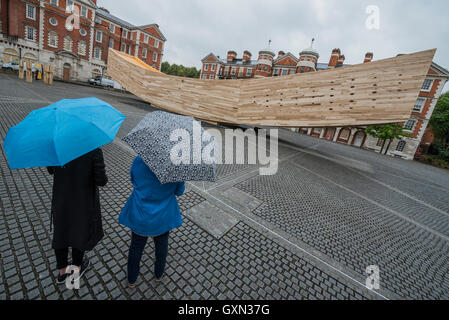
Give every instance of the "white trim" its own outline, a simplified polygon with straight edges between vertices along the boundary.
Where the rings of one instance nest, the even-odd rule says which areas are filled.
[[[100,30],[96,30],[95,35],[95,41],[101,43],[102,43],[102,38],[103,32]],[[100,40],[98,40],[97,34],[99,33],[100,35]]]
[[[433,86],[434,82],[434,80],[432,79],[425,79],[421,88],[421,91],[426,92],[430,92]],[[430,81],[430,84],[428,89],[423,89],[425,83],[427,82]]]
[[[36,6],[31,5],[27,3],[26,6],[26,18],[36,21],[36,16],[37,12],[36,8],[37,10]],[[32,17],[28,15],[29,13],[29,8],[32,8],[33,10],[33,17]]]

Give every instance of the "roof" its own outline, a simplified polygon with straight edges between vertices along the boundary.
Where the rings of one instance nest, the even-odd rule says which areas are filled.
[[[96,11],[97,14],[117,24],[125,27],[129,29],[138,29],[146,32],[148,31],[142,30],[145,28],[152,27],[156,28],[157,32],[161,35],[161,40],[165,41],[167,40],[160,30],[158,24],[151,24],[140,26],[136,26],[109,13],[104,10],[97,8]],[[158,37],[152,34],[151,34],[152,36],[156,37]]]
[[[291,52],[288,52],[280,57],[276,58],[273,62],[273,64],[275,64],[282,60],[283,59],[287,58],[288,57],[289,57],[297,63],[299,60],[298,58],[294,56]]]
[[[440,72],[441,72],[443,76],[449,77],[449,71],[446,69],[437,64],[438,63],[432,62],[431,66],[435,68]]]
[[[137,27],[131,24],[126,21],[119,18],[101,9],[97,9],[96,12],[98,14],[118,24],[126,27],[132,29]]]

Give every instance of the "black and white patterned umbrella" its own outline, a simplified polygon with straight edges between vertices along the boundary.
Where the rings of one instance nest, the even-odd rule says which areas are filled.
[[[139,155],[155,174],[162,184],[170,182],[187,181],[216,181],[215,138],[202,128],[200,123],[191,117],[178,115],[162,111],[156,111],[148,114],[140,121],[138,125],[127,134],[123,139]]]

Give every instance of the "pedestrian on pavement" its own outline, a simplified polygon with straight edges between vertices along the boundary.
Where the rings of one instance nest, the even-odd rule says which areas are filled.
[[[84,257],[85,251],[91,251],[104,235],[103,231],[98,187],[106,186],[108,179],[106,174],[102,150],[98,148],[60,167],[47,167],[48,172],[54,176],[51,214],[54,228],[52,247],[55,251],[58,272],[57,283],[64,283],[68,275],[68,248],[72,248],[72,260],[71,264],[78,268],[80,278],[84,274],[89,265],[89,259]]]
[[[182,218],[176,196],[181,196],[185,190],[185,182],[173,182],[161,184],[156,176],[153,172],[145,163],[140,156],[137,156],[132,165],[130,172],[131,179],[134,189],[123,209],[119,217],[119,223],[130,228],[132,232],[128,260],[128,286],[134,289],[140,270],[140,264],[142,256],[148,237],[152,237],[155,245],[155,255],[156,259],[154,269],[156,281],[160,282],[164,274],[168,249],[169,232],[174,229],[182,226]]]

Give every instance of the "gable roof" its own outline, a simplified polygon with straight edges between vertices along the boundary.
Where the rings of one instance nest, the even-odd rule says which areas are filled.
[[[432,62],[431,67],[431,68],[435,69],[438,73],[438,76],[441,76],[449,78],[449,71],[446,69],[442,67],[434,62]]]
[[[161,31],[159,27],[159,25],[154,23],[155,24],[150,24],[137,27],[140,29],[150,28],[154,28],[159,35],[159,38],[164,41],[166,41],[167,40]]]
[[[282,56],[278,58],[273,61],[273,64],[275,64],[279,62],[288,57],[292,59],[296,63],[298,63],[299,59],[295,57],[292,53],[288,52]]]
[[[221,60],[216,56],[212,53],[209,54],[200,61],[205,62],[207,62],[205,61],[211,57],[213,57],[216,61],[221,62]]]

